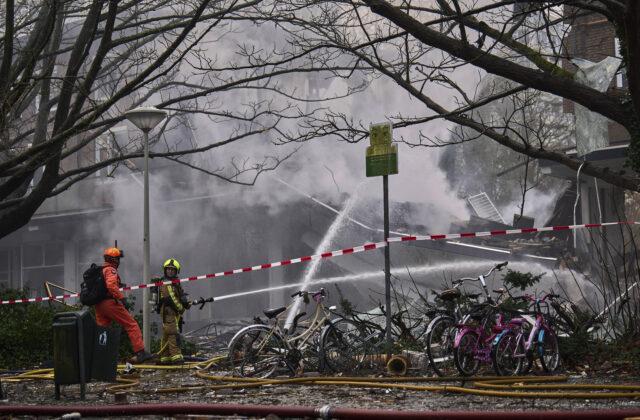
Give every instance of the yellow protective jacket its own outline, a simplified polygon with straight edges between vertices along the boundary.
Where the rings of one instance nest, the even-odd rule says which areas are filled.
[[[160,288],[160,294],[161,306],[168,306],[175,310],[177,313],[182,314],[189,307],[185,307],[186,302],[184,298],[184,293],[181,287],[177,284],[161,285]],[[161,281],[172,280],[163,277]]]

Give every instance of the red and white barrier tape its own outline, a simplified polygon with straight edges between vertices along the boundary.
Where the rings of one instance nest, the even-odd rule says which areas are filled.
[[[452,239],[474,237],[481,237],[499,235],[505,235],[522,233],[546,232],[551,231],[570,230],[584,228],[601,227],[630,224],[635,225],[640,224],[640,222],[608,222],[606,223],[571,225],[522,229],[517,229],[493,231],[467,233],[453,234],[428,235],[424,236],[412,236],[388,238],[386,242],[397,242],[446,239]]]
[[[288,260],[210,274],[169,281],[123,287],[120,291],[128,291],[169,284],[188,282],[202,279],[227,276],[251,271],[255,271],[303,262],[362,252],[385,247],[388,243],[399,242],[450,239],[502,235],[568,230],[597,227],[603,227],[621,225],[638,225],[640,222],[607,222],[609,223],[586,224],[520,229],[453,234],[395,237],[389,238],[385,241],[367,244],[361,246],[334,251]],[[10,300],[0,301],[0,304],[38,302],[71,298],[80,296],[76,293],[57,296]]]
[[[342,255],[362,252],[387,246],[387,242],[379,242],[367,244],[361,246],[304,257],[249,267],[210,274],[162,282],[123,287],[119,290],[124,291],[142,289],[150,287],[193,281],[208,278],[220,277],[252,271],[254,271],[303,262]],[[38,302],[71,298],[79,296],[79,293],[56,296],[0,301],[0,304]]]

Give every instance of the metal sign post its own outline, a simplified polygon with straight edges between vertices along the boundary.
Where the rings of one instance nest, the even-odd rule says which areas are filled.
[[[384,235],[385,241],[389,236],[389,210],[388,187],[388,175],[398,173],[398,169],[397,150],[396,145],[391,145],[392,135],[392,127],[390,123],[382,123],[370,125],[370,141],[371,145],[366,150],[366,177],[379,176],[383,176],[383,196],[384,218]],[[391,298],[390,275],[390,248],[388,242],[385,248],[385,288],[386,310],[386,328],[387,344],[386,348],[387,360],[391,359],[392,348],[391,325]]]

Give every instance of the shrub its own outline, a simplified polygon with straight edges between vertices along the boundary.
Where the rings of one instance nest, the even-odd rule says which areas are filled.
[[[56,312],[70,310],[65,308],[53,308],[44,303],[21,303],[15,304],[0,305],[0,349],[0,367],[4,369],[17,369],[28,368],[38,365],[43,361],[53,359],[53,335],[52,328],[53,318]],[[27,299],[29,294],[27,288],[21,290],[0,288],[0,300],[21,299]]]
[[[508,288],[516,287],[523,291],[529,287],[534,285],[538,283],[546,273],[543,273],[538,275],[534,275],[530,272],[524,273],[517,271],[507,269],[507,274],[503,277],[503,282]]]
[[[81,310],[78,306],[62,306],[52,307],[45,303],[23,303],[17,304],[0,305],[0,350],[0,369],[27,369],[39,365],[45,361],[53,359],[53,320],[56,313]],[[4,288],[0,288],[0,300],[25,299],[30,295],[27,288],[21,290]],[[122,358],[130,356],[132,352],[131,343],[124,329],[120,328],[121,332],[119,354]],[[142,314],[133,316],[140,326],[142,323]],[[158,327],[156,323],[151,324],[152,333],[157,333]],[[86,308],[95,319],[94,307]],[[185,344],[186,353],[191,350],[188,344]],[[159,341],[155,344],[159,349]],[[134,296],[130,301],[135,302]]]

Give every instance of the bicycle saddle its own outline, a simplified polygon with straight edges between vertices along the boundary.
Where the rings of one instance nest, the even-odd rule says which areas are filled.
[[[449,289],[441,292],[439,296],[442,300],[447,301],[452,301],[460,297],[462,295],[461,294],[460,290],[456,289]]]
[[[276,316],[286,310],[286,308],[285,306],[277,308],[263,310],[263,313],[270,319],[274,318]]]

